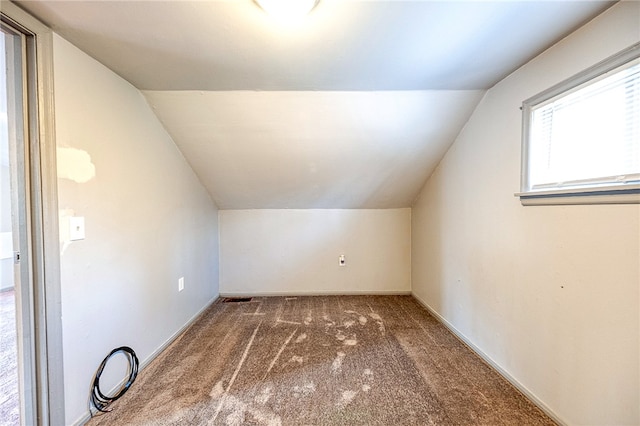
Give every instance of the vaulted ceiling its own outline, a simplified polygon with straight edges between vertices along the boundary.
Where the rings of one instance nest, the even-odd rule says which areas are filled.
[[[252,0],[94,1],[27,0],[15,2],[51,26],[59,34],[139,88],[220,208],[385,208],[409,206],[468,118],[485,91],[510,73],[614,3],[600,0],[458,1],[322,0],[305,19],[286,24],[271,19]]]

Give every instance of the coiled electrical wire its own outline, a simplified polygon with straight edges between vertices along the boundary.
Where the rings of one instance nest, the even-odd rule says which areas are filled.
[[[99,411],[104,413],[112,411],[108,407],[119,398],[126,393],[136,379],[138,373],[139,361],[133,349],[127,346],[123,346],[112,350],[105,358],[100,365],[95,375],[92,386],[92,390],[90,399],[93,406]],[[102,393],[100,389],[100,377],[109,359],[118,352],[122,352],[125,353],[129,361],[129,375],[128,379],[113,396],[109,396]]]

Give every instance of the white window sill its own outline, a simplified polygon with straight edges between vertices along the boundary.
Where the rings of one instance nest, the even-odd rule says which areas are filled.
[[[514,195],[519,197],[523,206],[536,205],[579,205],[602,204],[640,204],[640,184],[627,184],[584,188],[569,188],[549,190],[537,190],[517,193]]]

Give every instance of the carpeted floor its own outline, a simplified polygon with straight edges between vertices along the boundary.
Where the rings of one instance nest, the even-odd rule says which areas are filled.
[[[554,425],[549,418],[458,340],[410,296],[342,296],[338,297],[287,297],[257,298],[245,303],[215,303],[178,339],[143,371],[127,394],[113,405],[113,412],[92,419],[87,425],[454,425]]]
[[[14,290],[0,292],[0,426],[11,426],[20,424],[19,411],[17,361],[16,333],[15,310],[15,299]]]

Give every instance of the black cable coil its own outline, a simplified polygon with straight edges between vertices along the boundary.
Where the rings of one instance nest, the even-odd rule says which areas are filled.
[[[134,351],[129,347],[123,346],[112,350],[105,358],[100,365],[96,373],[93,381],[91,397],[90,399],[93,406],[99,411],[104,413],[112,410],[107,408],[124,394],[131,386],[136,378],[138,373],[139,361]],[[102,393],[100,389],[100,377],[109,359],[118,352],[122,352],[127,355],[129,362],[129,378],[112,397]]]

